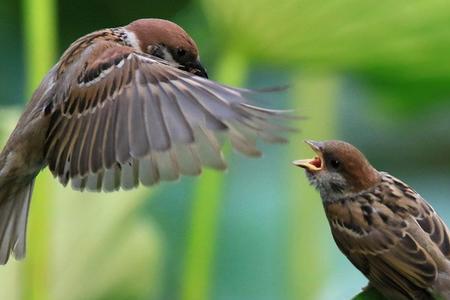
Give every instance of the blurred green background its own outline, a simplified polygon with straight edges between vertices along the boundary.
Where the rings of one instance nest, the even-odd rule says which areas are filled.
[[[212,79],[234,85],[256,88],[290,83],[291,87],[287,92],[264,97],[260,103],[279,108],[295,107],[299,114],[309,117],[298,124],[302,129],[287,146],[261,146],[266,154],[262,159],[252,160],[228,152],[229,171],[223,174],[207,170],[200,178],[183,178],[177,183],[164,183],[152,189],[140,188],[132,192],[108,194],[77,193],[61,187],[47,171],[39,175],[33,197],[28,237],[28,256],[23,262],[11,262],[0,270],[0,299],[24,300],[83,299],[229,300],[348,299],[357,294],[367,282],[339,252],[331,238],[318,194],[308,185],[302,171],[291,166],[290,160],[311,156],[302,139],[343,139],[359,146],[378,169],[387,171],[408,182],[432,204],[449,224],[450,220],[450,12],[447,1],[396,1],[228,0],[167,1],[135,0],[0,0],[0,105],[1,139],[6,140],[31,93],[46,72],[73,40],[99,28],[124,25],[137,18],[158,17],[175,21],[191,34],[201,49],[202,60]]]

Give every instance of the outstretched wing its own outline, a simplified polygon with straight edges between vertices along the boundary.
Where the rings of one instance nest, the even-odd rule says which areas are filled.
[[[380,290],[383,290],[393,296],[408,299],[429,299],[429,291],[437,279],[440,263],[449,255],[449,235],[448,230],[443,222],[430,206],[414,191],[402,182],[384,173],[383,178],[384,182],[378,190],[360,195],[344,204],[338,203],[329,204],[326,208],[334,238],[339,247],[355,266],[368,277],[371,283]],[[437,252],[429,250],[430,243],[434,243]]]
[[[139,184],[152,185],[161,180],[175,180],[180,174],[199,175],[203,165],[218,169],[226,168],[220,148],[220,136],[228,137],[235,149],[249,156],[257,156],[261,154],[255,145],[257,137],[269,142],[286,142],[279,133],[290,129],[279,124],[276,120],[290,118],[288,112],[260,108],[249,104],[249,97],[254,91],[229,87],[177,69],[154,57],[135,52],[132,48],[104,41],[88,48],[81,55],[81,63],[66,70],[64,74],[66,84],[56,87],[56,97],[46,110],[51,116],[51,122],[46,141],[46,152],[50,170],[65,185],[70,179],[74,188],[107,191],[132,188]]]

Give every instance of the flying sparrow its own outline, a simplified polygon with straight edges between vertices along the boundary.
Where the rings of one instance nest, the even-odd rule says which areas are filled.
[[[388,299],[432,299],[436,297],[450,300],[450,252],[449,231],[446,225],[429,204],[413,189],[398,179],[384,172],[379,172],[371,165],[360,151],[350,144],[339,141],[327,141],[323,142],[307,141],[316,154],[313,159],[299,160],[292,162],[296,165],[305,169],[308,180],[319,191],[335,242],[340,249],[348,258],[369,280],[369,284]]]
[[[0,155],[0,264],[5,264],[11,253],[18,259],[24,258],[27,220],[34,179],[39,172],[48,165],[51,172],[64,185],[70,183],[77,190],[111,191],[136,187],[139,183],[149,186],[163,180],[175,180],[181,175],[199,175],[203,165],[222,170],[226,168],[221,149],[220,136],[227,136],[236,150],[248,156],[261,155],[255,144],[257,137],[269,142],[286,142],[278,133],[289,130],[277,121],[292,117],[287,111],[264,109],[250,104],[250,98],[256,91],[226,86],[207,79],[207,73],[200,63],[198,49],[192,38],[179,26],[169,21],[158,19],[141,19],[122,27],[100,30],[81,37],[68,48],[37,89]]]

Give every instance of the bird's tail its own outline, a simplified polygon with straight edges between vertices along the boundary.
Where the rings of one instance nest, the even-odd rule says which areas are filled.
[[[34,177],[28,180],[23,180],[23,177],[19,180],[9,180],[0,184],[0,264],[6,264],[11,254],[13,254],[16,259],[20,259],[24,258],[26,250],[26,234],[28,214],[30,202],[34,181]]]

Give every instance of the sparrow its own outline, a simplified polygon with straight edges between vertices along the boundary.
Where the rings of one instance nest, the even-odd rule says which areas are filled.
[[[368,278],[370,287],[374,288],[388,299],[433,299],[438,296],[442,299],[450,299],[450,244],[449,231],[446,225],[426,200],[405,183],[387,173],[378,171],[372,166],[360,151],[348,143],[340,141],[306,141],[316,154],[315,158],[292,161],[295,165],[305,169],[308,180],[320,193],[332,235],[338,247],[354,266]]]
[[[291,130],[279,122],[293,117],[290,111],[265,109],[251,104],[251,97],[259,91],[231,87],[209,80],[205,69],[201,64],[196,43],[181,27],[169,21],[160,19],[140,19],[122,27],[99,30],[79,38],[64,52],[60,59],[50,70],[36,90],[0,155],[0,264],[5,264],[12,253],[18,259],[25,257],[27,219],[34,180],[38,173],[47,166],[64,186],[70,183],[73,189],[106,192],[131,189],[139,185],[150,186],[162,181],[176,180],[180,175],[199,175],[204,165],[221,171],[226,168],[221,148],[223,138],[230,140],[234,149],[248,156],[261,156],[255,141],[260,139],[273,143],[283,143],[287,141],[280,133]]]

